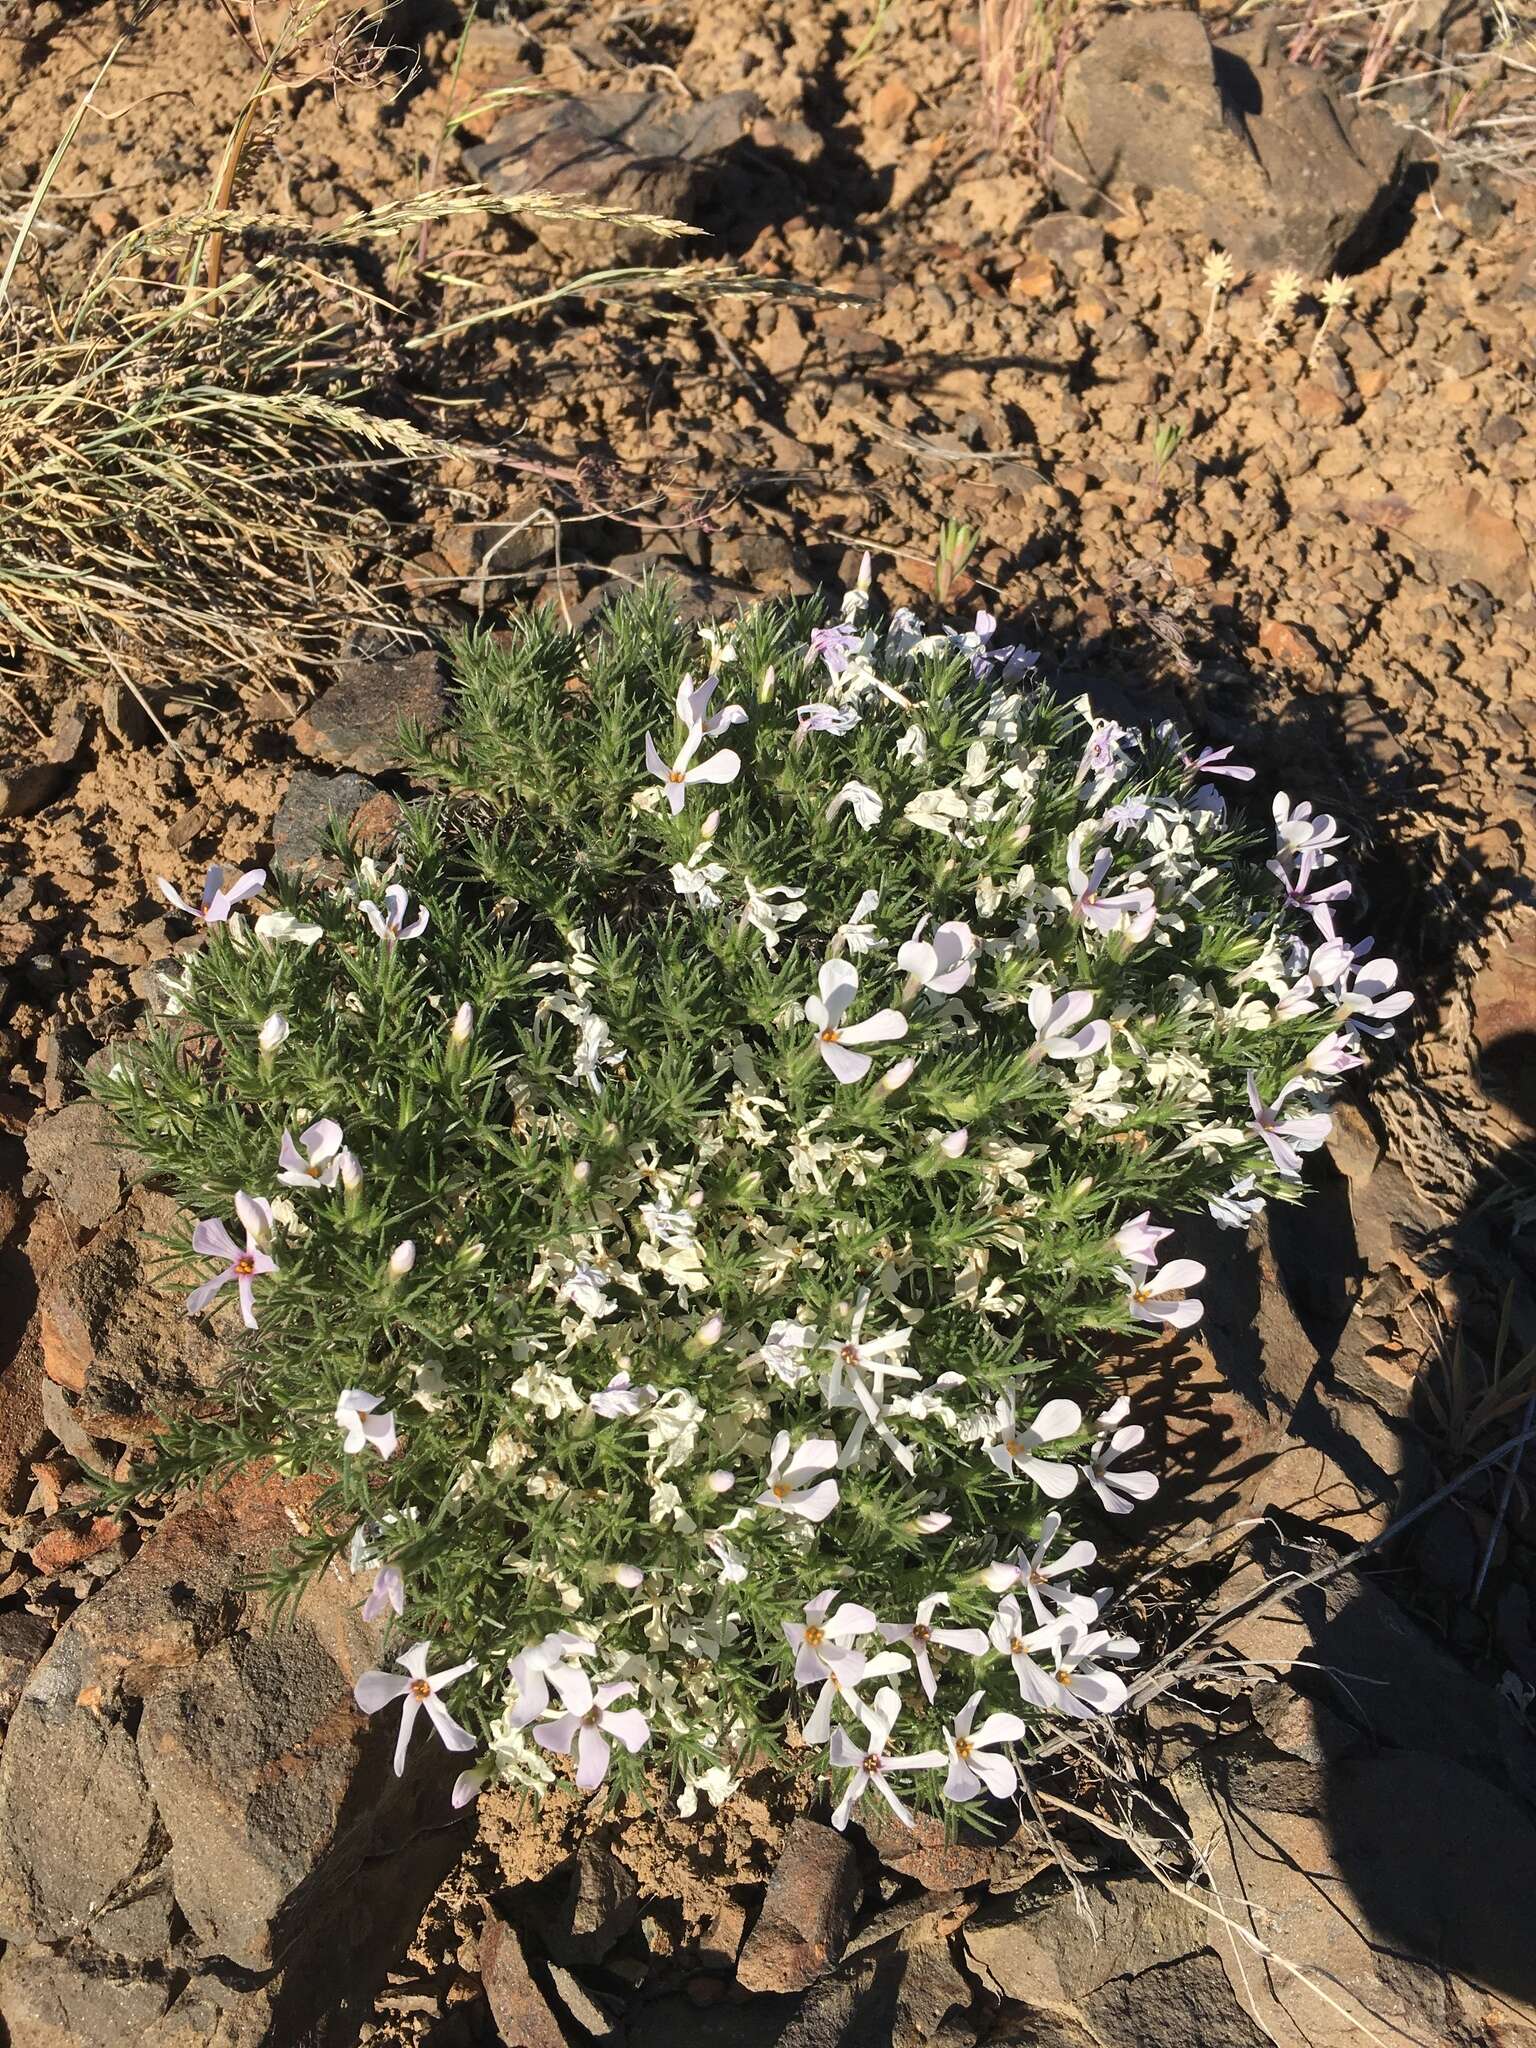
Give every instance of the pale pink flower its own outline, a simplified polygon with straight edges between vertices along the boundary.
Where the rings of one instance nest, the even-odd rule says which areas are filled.
[[[370,1623],[381,1619],[387,1610],[392,1610],[398,1616],[403,1614],[405,1603],[405,1588],[403,1575],[398,1567],[386,1565],[379,1568],[361,1611],[363,1621]]]
[[[1203,775],[1223,775],[1235,780],[1246,782],[1254,780],[1256,771],[1250,767],[1230,762],[1231,745],[1217,748],[1204,748],[1192,757],[1181,747],[1180,753],[1185,765],[1192,777]]]
[[[1106,884],[1113,858],[1112,850],[1103,847],[1095,856],[1091,870],[1084,870],[1074,847],[1069,842],[1068,877],[1073,918],[1104,934],[1123,932],[1135,942],[1147,937],[1156,918],[1156,901],[1152,889],[1134,886],[1117,894],[1106,892]]]
[[[1280,791],[1273,800],[1272,811],[1276,827],[1278,851],[1282,857],[1310,852],[1321,866],[1332,865],[1332,857],[1327,850],[1345,842],[1345,835],[1339,831],[1335,819],[1327,814],[1314,815],[1312,804],[1304,801],[1293,805],[1288,795]]]
[[[1151,1224],[1150,1211],[1143,1211],[1118,1229],[1110,1241],[1117,1255],[1128,1263],[1152,1267],[1158,1263],[1157,1246],[1173,1234],[1172,1229]]]
[[[1038,1456],[1042,1446],[1074,1436],[1082,1427],[1082,1413],[1078,1403],[1058,1396],[1046,1402],[1031,1425],[1025,1428],[1018,1419],[1014,1394],[1005,1391],[997,1400],[993,1422],[994,1440],[986,1446],[989,1459],[1007,1477],[1025,1476],[1051,1498],[1064,1498],[1074,1490],[1078,1476],[1074,1467]]]
[[[947,1800],[959,1803],[975,1798],[984,1790],[999,1800],[1013,1797],[1018,1787],[1017,1769],[1010,1758],[995,1753],[999,1744],[1018,1741],[1027,1735],[1027,1724],[1017,1716],[1003,1711],[989,1714],[978,1728],[972,1724],[985,1694],[979,1690],[971,1696],[944,1737],[951,1761],[943,1792]]]
[[[746,710],[740,705],[728,705],[712,715],[705,715],[719,683],[719,676],[711,674],[702,685],[695,686],[692,675],[685,675],[680,683],[675,702],[676,716],[686,729],[700,728],[704,737],[714,737],[736,725],[746,723],[748,718]]]
[[[432,1675],[426,1668],[431,1645],[425,1640],[412,1645],[396,1660],[406,1676],[375,1670],[362,1674],[354,1687],[354,1699],[362,1712],[371,1715],[399,1698],[404,1701],[394,1760],[395,1775],[402,1775],[409,1741],[418,1712],[423,1708],[446,1749],[461,1753],[475,1749],[475,1738],[453,1719],[439,1697],[458,1680],[478,1668],[473,1660]]]
[[[576,1756],[576,1786],[585,1791],[595,1790],[605,1779],[611,1758],[611,1741],[616,1741],[632,1755],[649,1743],[651,1732],[647,1719],[637,1707],[613,1711],[615,1701],[636,1695],[636,1686],[627,1682],[610,1682],[593,1687],[586,1673],[578,1667],[556,1666],[549,1675],[568,1711],[532,1728],[533,1738],[541,1747],[559,1754]]]
[[[940,995],[955,994],[971,981],[974,970],[972,963],[978,948],[974,933],[963,921],[951,920],[937,926],[929,940],[921,936],[929,920],[924,916],[911,938],[897,950],[897,967],[908,977],[912,993],[921,988]]]
[[[935,1628],[931,1621],[935,1612],[950,1605],[949,1597],[941,1592],[924,1597],[918,1604],[914,1621],[907,1623],[879,1623],[879,1632],[883,1640],[910,1646],[921,1686],[930,1703],[936,1696],[936,1681],[930,1657],[931,1646],[954,1649],[974,1657],[983,1655],[987,1647],[986,1632],[977,1628]]]
[[[302,1131],[297,1145],[285,1126],[282,1134],[277,1179],[281,1184],[302,1189],[334,1186],[340,1174],[343,1133],[339,1122],[323,1117]]]
[[[339,1397],[335,1413],[335,1422],[344,1431],[343,1452],[349,1455],[359,1455],[371,1446],[383,1460],[389,1458],[399,1446],[393,1411],[380,1412],[383,1397],[357,1388],[347,1388]]]
[[[873,1063],[869,1055],[853,1048],[905,1038],[909,1021],[899,1010],[888,1008],[859,1023],[848,1025],[842,1021],[859,988],[858,970],[848,960],[836,959],[823,962],[818,975],[819,994],[805,1001],[802,1013],[817,1032],[817,1049],[840,1084],[854,1083],[867,1073]]]
[[[253,1294],[254,1278],[276,1271],[276,1263],[263,1247],[270,1241],[273,1223],[269,1202],[241,1191],[236,1194],[234,1206],[247,1238],[243,1250],[235,1244],[223,1222],[215,1218],[198,1221],[192,1234],[192,1248],[198,1255],[225,1260],[224,1270],[192,1292],[186,1304],[186,1314],[196,1315],[208,1306],[220,1288],[232,1280],[236,1282],[242,1318],[247,1328],[257,1328]]]
[[[561,1630],[548,1634],[537,1643],[529,1645],[508,1661],[507,1672],[517,1690],[517,1699],[507,1718],[512,1729],[521,1729],[548,1711],[550,1703],[550,1676],[557,1669],[570,1663],[572,1659],[596,1654],[597,1644],[573,1632]]]
[[[878,1651],[872,1656],[853,1649],[825,1666],[821,1686],[812,1710],[802,1725],[802,1739],[812,1747],[827,1740],[837,1711],[862,1718],[867,1708],[857,1689],[865,1683],[897,1675],[910,1669],[909,1659],[891,1651]]]
[[[772,1442],[766,1488],[757,1498],[757,1505],[776,1509],[814,1524],[825,1520],[839,1504],[839,1482],[826,1475],[838,1464],[838,1446],[835,1440],[812,1438],[792,1449],[788,1432],[780,1430]]]
[[[1127,1288],[1129,1313],[1133,1321],[1182,1329],[1199,1321],[1203,1313],[1203,1303],[1187,1295],[1185,1290],[1199,1285],[1206,1277],[1206,1269],[1198,1261],[1177,1259],[1157,1271],[1138,1263],[1114,1269],[1114,1276]]]
[[[190,905],[165,877],[157,877],[157,885],[164,897],[178,909],[201,922],[210,925],[227,921],[233,908],[261,890],[266,883],[266,870],[257,868],[240,874],[227,889],[222,886],[224,870],[215,864],[208,870],[200,902],[197,906]]]
[[[358,908],[379,938],[389,944],[418,937],[429,926],[429,913],[425,907],[418,907],[415,917],[407,921],[409,894],[400,884],[391,884],[384,890],[385,906],[383,911],[369,899],[359,901]]]
[[[1327,1113],[1310,1111],[1282,1118],[1277,1114],[1288,1096],[1306,1086],[1304,1077],[1295,1077],[1284,1085],[1269,1105],[1264,1104],[1259,1091],[1256,1074],[1250,1071],[1246,1082],[1249,1101],[1253,1113],[1251,1126],[1267,1147],[1280,1174],[1287,1178],[1299,1178],[1302,1170],[1301,1154],[1317,1149],[1325,1142],[1332,1128],[1332,1119]]]
[[[1042,1059],[1077,1060],[1093,1056],[1107,1049],[1111,1032],[1106,1020],[1089,1020],[1096,999],[1092,991],[1074,991],[1058,997],[1043,984],[1034,984],[1029,991],[1027,1013],[1036,1037],[1028,1056],[1033,1063]]]

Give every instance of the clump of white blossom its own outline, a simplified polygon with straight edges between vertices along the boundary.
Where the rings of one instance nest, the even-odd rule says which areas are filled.
[[[396,1768],[429,1736],[469,1753],[457,1800],[491,1781],[636,1788],[649,1765],[668,1773],[685,1812],[728,1796],[746,1758],[808,1761],[827,1773],[836,1825],[880,1802],[898,1817],[1008,1794],[1046,1732],[1121,1707],[1136,1649],[1093,1579],[1097,1540],[1157,1493],[1144,1425],[1103,1388],[1103,1352],[1137,1331],[1152,1341],[1197,1322],[1204,1267],[1176,1250],[1181,1213],[1243,1229],[1269,1197],[1298,1194],[1303,1157],[1328,1135],[1327,1096],[1408,1005],[1392,963],[1340,935],[1336,821],[1280,795],[1269,839],[1231,816],[1220,787],[1252,772],[1168,728],[1133,731],[1055,698],[984,613],[970,632],[929,633],[903,610],[875,621],[863,577],[835,613],[779,602],[701,632],[679,623],[664,585],[627,597],[583,640],[542,613],[458,648],[457,722],[407,752],[437,792],[407,811],[389,868],[353,859],[342,882],[212,874],[198,906],[166,887],[207,935],[173,984],[171,1019],[100,1084],[132,1144],[188,1208],[189,1312],[215,1314],[236,1347],[224,1410],[173,1425],[151,1484],[166,1486],[270,1455],[282,1471],[329,1475],[291,1577],[344,1559],[391,1640],[356,1692],[361,1711],[400,1714]]]

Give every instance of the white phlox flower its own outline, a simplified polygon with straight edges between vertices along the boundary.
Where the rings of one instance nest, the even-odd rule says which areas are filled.
[[[931,1650],[935,1647],[954,1650],[973,1657],[984,1655],[989,1644],[986,1632],[978,1628],[934,1627],[933,1616],[941,1608],[947,1609],[951,1603],[947,1594],[936,1593],[919,1600],[913,1621],[909,1623],[879,1623],[879,1635],[889,1644],[899,1643],[910,1647],[921,1687],[930,1703],[936,1696],[936,1680],[931,1660]]]
[[[912,1816],[889,1782],[893,1774],[941,1768],[949,1761],[944,1751],[930,1750],[906,1757],[890,1755],[889,1742],[900,1714],[900,1697],[893,1688],[883,1687],[863,1710],[861,1719],[867,1745],[862,1747],[842,1726],[832,1730],[829,1758],[831,1769],[850,1771],[848,1782],[832,1814],[832,1826],[843,1832],[863,1794],[873,1786],[895,1815],[905,1826],[912,1826]]]

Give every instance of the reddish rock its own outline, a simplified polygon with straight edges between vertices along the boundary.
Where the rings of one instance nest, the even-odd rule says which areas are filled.
[[[409,721],[435,732],[445,723],[449,709],[441,664],[436,654],[426,650],[376,659],[353,658],[340,663],[337,678],[307,708],[291,727],[291,736],[301,752],[332,767],[373,777],[399,767],[398,739],[402,723]]]
[[[106,1552],[119,1542],[124,1532],[124,1524],[114,1516],[92,1517],[83,1527],[64,1527],[51,1530],[33,1546],[30,1553],[33,1563],[44,1573],[59,1573],[70,1569],[87,1559]]]
[[[1321,664],[1321,657],[1317,649],[1302,629],[1287,621],[1269,617],[1259,625],[1258,644],[1270,658],[1292,668],[1317,669]]]
[[[546,1997],[535,1981],[520,1933],[493,1915],[487,1921],[480,1940],[480,1969],[487,2000],[505,2048],[568,2048],[566,2033]]]
[[[862,1891],[857,1858],[847,1838],[828,1827],[799,1817],[791,1824],[759,1917],[743,1945],[737,1963],[737,1982],[748,1991],[788,1992],[803,1989],[838,1962],[843,1952]]]

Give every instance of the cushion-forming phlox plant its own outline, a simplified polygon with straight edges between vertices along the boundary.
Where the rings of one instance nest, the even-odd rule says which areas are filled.
[[[1252,772],[1166,728],[1134,732],[1055,698],[983,614],[972,631],[929,634],[904,611],[872,623],[866,572],[830,619],[816,603],[766,603],[730,625],[685,627],[664,584],[625,597],[582,639],[541,612],[458,648],[456,718],[446,734],[403,742],[432,793],[406,810],[388,871],[352,857],[346,881],[213,875],[190,915],[208,928],[172,985],[172,1016],[99,1083],[131,1143],[198,1221],[180,1255],[233,1346],[222,1405],[168,1424],[153,1485],[205,1478],[260,1457],[328,1480],[283,1584],[344,1558],[393,1638],[357,1704],[399,1714],[399,1769],[423,1707],[438,1739],[471,1753],[456,1800],[490,1780],[634,1789],[660,1764],[686,1812],[727,1795],[747,1758],[827,1769],[840,1827],[870,1789],[900,1816],[1004,1794],[1057,1717],[1112,1713],[1136,1649],[1082,1577],[1097,1555],[1074,1513],[1102,1529],[1156,1492],[1138,1427],[1095,1389],[1111,1341],[1195,1323],[1203,1267],[1163,1252],[1180,1211],[1243,1229],[1268,1197],[1299,1194],[1302,1156],[1327,1136],[1326,1095],[1409,1003],[1390,964],[1336,934],[1335,821],[1278,797],[1273,850],[1231,817],[1214,779]]]

